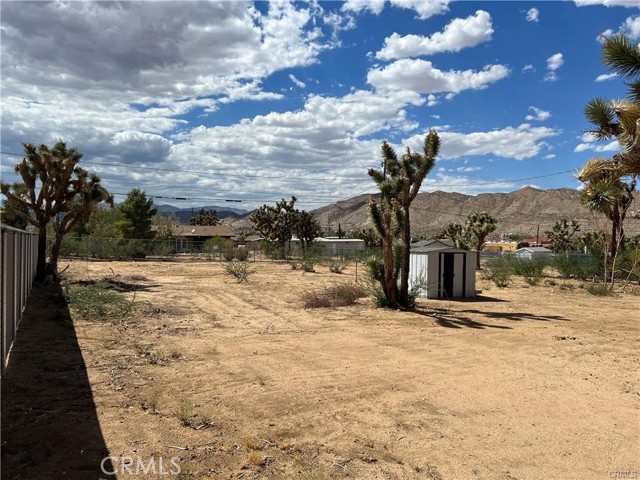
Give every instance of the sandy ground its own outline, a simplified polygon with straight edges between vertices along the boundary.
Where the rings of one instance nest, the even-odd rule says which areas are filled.
[[[86,368],[101,432],[119,478],[170,478],[180,465],[180,478],[243,479],[253,478],[294,479],[354,478],[363,479],[585,479],[636,478],[640,476],[639,296],[623,294],[599,298],[556,278],[555,285],[528,286],[521,282],[502,290],[479,280],[482,296],[473,301],[420,300],[418,312],[410,313],[377,309],[366,299],[351,307],[306,310],[302,308],[301,295],[338,282],[354,281],[354,265],[338,276],[319,266],[316,273],[305,273],[277,263],[257,263],[248,284],[239,284],[225,275],[220,263],[100,262],[71,261],[65,282],[111,277],[131,287],[125,295],[134,301],[133,315],[124,320],[96,322],[72,320]],[[122,473],[123,456],[155,462],[156,473]],[[30,461],[19,478],[29,478],[37,461]],[[78,475],[71,471],[55,478],[97,478]],[[157,469],[159,458],[164,461],[164,471]]]

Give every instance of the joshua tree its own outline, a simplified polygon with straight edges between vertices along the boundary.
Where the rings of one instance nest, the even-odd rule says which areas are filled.
[[[77,166],[82,156],[76,148],[68,149],[64,142],[60,141],[50,148],[45,145],[22,144],[26,155],[15,167],[16,172],[20,174],[25,188],[17,188],[5,183],[0,184],[0,189],[10,203],[17,206],[14,213],[27,222],[37,227],[39,232],[36,280],[43,280],[47,274],[56,275],[58,258],[62,240],[78,221],[95,209],[103,201],[113,206],[113,198],[100,183],[100,178]],[[52,222],[55,236],[48,266],[46,260],[47,236],[47,225]]]
[[[320,236],[321,230],[322,230],[320,225],[313,217],[312,213],[303,210],[297,212],[293,231],[299,239],[301,244],[303,255],[307,254],[313,241]]]
[[[373,224],[382,241],[382,265],[373,266],[374,275],[381,285],[389,307],[410,308],[409,290],[408,285],[411,235],[410,234],[410,206],[417,195],[424,179],[434,166],[441,142],[436,132],[432,130],[425,137],[422,154],[410,151],[409,147],[400,159],[393,148],[384,140],[382,144],[383,166],[382,170],[370,169],[367,174],[376,182],[381,193],[380,201],[369,199],[369,209]],[[396,246],[396,239],[400,240]]]
[[[627,99],[613,101],[597,98],[589,102],[585,110],[585,115],[589,121],[595,125],[596,129],[588,131],[598,139],[606,139],[617,138],[622,147],[623,151],[615,155],[611,161],[617,170],[616,174],[623,176],[627,175],[636,176],[640,175],[640,46],[634,44],[631,39],[621,34],[604,38],[601,60],[613,71],[629,82],[629,95]]]
[[[29,210],[25,206],[21,205],[16,202],[9,199],[7,199],[2,202],[1,216],[2,223],[9,226],[23,230],[27,227],[28,223],[25,219],[17,214],[15,210],[20,210],[24,215],[29,215]],[[14,183],[8,187],[14,192],[14,194],[19,197],[25,195],[26,191],[25,185],[22,183]]]
[[[219,219],[215,208],[207,211],[203,207],[195,216],[191,217],[189,221],[190,225],[213,226],[217,225],[219,223]]]
[[[278,246],[281,257],[284,258],[286,254],[286,246],[291,240],[295,223],[297,218],[297,212],[294,207],[297,199],[294,195],[289,202],[283,199],[277,202],[275,206],[263,205],[251,215],[250,219],[254,226],[254,229],[262,235],[266,240],[275,242]]]
[[[476,269],[480,270],[480,252],[485,242],[488,235],[496,230],[497,226],[497,220],[488,213],[486,212],[473,212],[468,215],[465,229],[475,236],[476,264]]]
[[[455,247],[462,249],[469,250],[472,241],[470,232],[466,230],[464,226],[459,224],[455,224],[451,223],[440,233],[440,237],[450,239],[454,242]]]
[[[552,230],[545,232],[545,235],[553,242],[553,252],[566,252],[575,248],[576,242],[574,242],[574,236],[581,228],[578,222],[574,220],[570,222],[566,218],[556,222]]]

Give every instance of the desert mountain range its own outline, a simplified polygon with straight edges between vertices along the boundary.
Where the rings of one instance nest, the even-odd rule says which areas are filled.
[[[539,225],[540,235],[552,228],[555,222],[563,218],[579,221],[582,226],[582,231],[602,229],[608,229],[608,223],[604,215],[590,212],[580,203],[580,191],[566,188],[559,189],[541,190],[531,187],[525,187],[517,191],[506,193],[486,193],[475,195],[439,191],[419,194],[413,202],[410,213],[413,235],[429,237],[436,235],[450,223],[463,223],[469,213],[476,211],[487,211],[498,219],[498,229],[495,234],[513,234],[527,236],[535,236]],[[346,232],[370,226],[366,201],[373,195],[361,195],[314,210],[315,217],[325,229],[336,230],[339,224]],[[638,203],[635,199],[625,222],[627,235],[640,234],[640,219],[632,218],[631,212],[639,212]],[[249,213],[236,217],[228,217],[222,221],[235,229],[245,229],[251,227]]]

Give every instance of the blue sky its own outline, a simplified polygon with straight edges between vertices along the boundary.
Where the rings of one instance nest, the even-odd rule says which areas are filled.
[[[380,143],[385,138],[401,151],[407,146],[417,149],[429,128],[436,128],[442,139],[441,155],[421,191],[445,190],[471,194],[515,190],[530,184],[539,188],[579,187],[572,173],[593,155],[612,156],[619,146],[614,142],[596,142],[583,133],[589,127],[582,113],[587,102],[594,97],[621,98],[626,86],[600,63],[599,35],[623,32],[640,42],[640,8],[629,0],[584,0],[553,2],[375,0],[338,2],[134,2],[113,4],[104,2],[3,2],[1,6],[2,179],[16,181],[12,169],[23,142],[51,144],[60,138],[84,152],[83,166],[98,173],[119,202],[135,186],[158,198],[153,201],[187,207],[242,199],[234,206],[249,209],[296,194],[301,208],[312,209],[361,193],[376,192],[365,171],[380,164]],[[187,197],[189,201],[158,197]]]

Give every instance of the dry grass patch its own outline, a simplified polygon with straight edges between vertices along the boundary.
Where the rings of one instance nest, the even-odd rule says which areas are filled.
[[[342,284],[335,284],[320,291],[306,292],[303,296],[303,300],[304,308],[324,308],[345,306],[354,305],[358,299],[363,298],[368,296],[368,292],[361,286],[354,283],[346,283]]]

